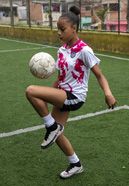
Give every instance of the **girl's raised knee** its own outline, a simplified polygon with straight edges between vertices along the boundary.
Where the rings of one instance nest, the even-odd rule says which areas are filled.
[[[27,87],[25,92],[27,97],[33,94],[34,90],[35,90],[35,86],[33,85],[31,85]]]

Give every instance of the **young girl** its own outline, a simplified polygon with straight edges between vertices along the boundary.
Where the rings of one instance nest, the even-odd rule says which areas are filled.
[[[79,26],[79,18],[80,10],[74,6],[70,8],[68,13],[61,16],[60,17],[57,24],[58,30],[58,35],[60,39],[63,43],[63,46],[59,48],[58,52],[57,67],[59,74],[57,79],[52,87],[38,86],[32,85],[26,88],[26,94],[27,98],[37,112],[43,119],[46,128],[46,132],[45,137],[41,146],[44,149],[56,142],[57,144],[67,157],[69,161],[69,165],[67,169],[60,173],[60,178],[67,178],[79,173],[83,172],[83,167],[71,144],[67,138],[63,135],[64,126],[68,118],[70,111],[76,110],[80,108],[84,103],[87,96],[88,88],[88,82],[90,73],[90,69],[94,73],[104,93],[106,102],[109,108],[114,108],[116,101],[109,87],[108,83],[106,79],[102,73],[98,65],[100,61],[94,54],[92,50],[86,43],[79,39],[77,33]],[[54,105],[51,114],[48,109],[47,103]]]

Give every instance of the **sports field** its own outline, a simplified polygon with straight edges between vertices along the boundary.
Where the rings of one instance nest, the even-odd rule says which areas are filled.
[[[99,86],[95,77],[91,74],[89,85],[89,91],[87,101],[79,111],[71,112],[68,124],[65,130],[65,135],[69,138],[76,150],[77,155],[78,154],[85,169],[84,173],[81,174],[67,180],[61,180],[59,177],[59,173],[67,167],[67,159],[55,144],[51,148],[41,151],[40,146],[45,132],[44,127],[39,117],[32,108],[25,97],[25,90],[28,85],[33,84],[44,85],[51,86],[55,78],[56,74],[49,79],[45,80],[40,80],[33,77],[29,71],[28,62],[32,55],[38,52],[43,51],[50,53],[56,59],[57,48],[38,44],[0,38],[0,186],[129,186],[129,101],[129,56],[110,54],[96,54],[101,60],[101,68],[108,80],[113,93],[117,100],[117,107],[113,110],[108,110],[104,100],[104,96]]]

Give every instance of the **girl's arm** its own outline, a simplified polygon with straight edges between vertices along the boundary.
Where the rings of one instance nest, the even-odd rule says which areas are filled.
[[[92,71],[96,77],[99,83],[101,88],[102,88],[103,91],[105,96],[105,100],[108,106],[113,109],[116,103],[116,100],[111,91],[107,80],[101,71],[98,65],[97,64],[91,68]]]

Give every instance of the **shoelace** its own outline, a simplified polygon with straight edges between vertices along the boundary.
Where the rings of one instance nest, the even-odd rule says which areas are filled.
[[[48,127],[46,134],[45,133],[45,138],[43,139],[47,140],[49,135],[51,132],[51,131]]]
[[[66,170],[66,172],[68,172],[73,168],[76,166],[74,164],[70,164]]]

